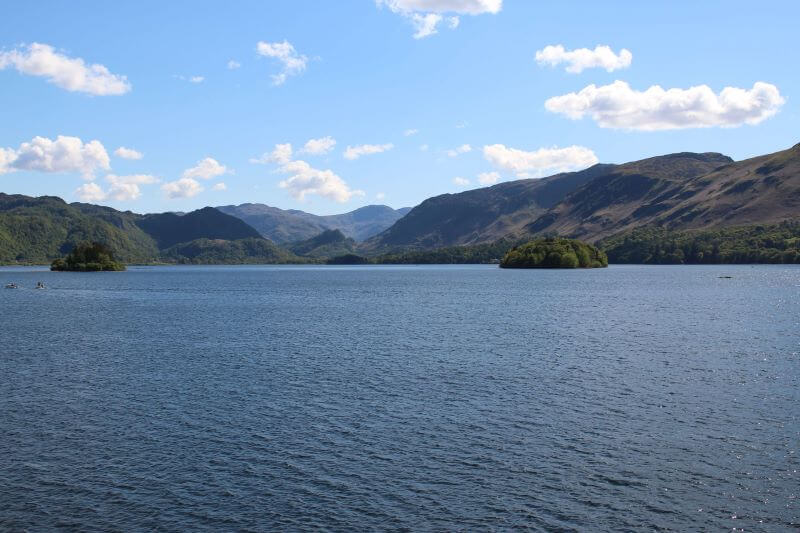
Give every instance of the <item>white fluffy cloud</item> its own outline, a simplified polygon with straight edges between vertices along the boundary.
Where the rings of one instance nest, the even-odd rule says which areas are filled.
[[[109,174],[104,179],[111,185],[107,191],[102,189],[98,184],[93,182],[85,184],[75,190],[76,196],[84,202],[95,202],[107,200],[124,201],[130,201],[139,198],[141,195],[140,185],[157,183],[159,181],[155,176],[142,174],[121,176]]]
[[[438,33],[438,25],[445,19],[450,30],[458,27],[460,22],[459,15],[497,14],[502,8],[502,0],[375,0],[378,6],[386,5],[392,12],[397,13],[410,20],[416,31],[413,36],[416,40]],[[452,13],[446,18],[441,14]]]
[[[274,163],[285,164],[291,160],[293,153],[293,149],[291,143],[285,143],[283,144],[276,144],[272,152],[267,152],[258,158],[252,158],[248,161],[255,164],[261,164]]]
[[[302,150],[303,153],[314,155],[321,155],[329,153],[333,149],[336,144],[336,140],[330,136],[326,136],[318,139],[311,139],[306,142]]]
[[[535,58],[539,65],[556,66],[563,63],[567,64],[565,70],[570,73],[579,73],[586,69],[593,68],[603,68],[610,72],[629,67],[632,61],[632,53],[626,49],[620,50],[619,54],[615,54],[609,46],[601,45],[596,46],[594,50],[583,48],[572,50],[566,50],[563,45],[548,45],[543,49],[536,52]]]
[[[227,186],[224,182],[220,182],[215,184],[212,188],[213,191],[223,191],[227,190]]]
[[[71,58],[58,52],[50,45],[37,43],[33,43],[24,48],[0,52],[0,70],[11,67],[24,74],[44,77],[51,83],[69,91],[77,91],[99,96],[124,94],[131,90],[131,85],[127,80],[126,76],[112,74],[105,66],[98,64],[87,65],[82,58]]]
[[[330,170],[321,170],[313,167],[305,161],[293,159],[293,149],[290,143],[276,144],[272,151],[264,154],[259,158],[249,160],[258,164],[275,163],[279,165],[278,171],[290,176],[279,183],[279,187],[286,189],[291,196],[301,201],[308,195],[315,194],[334,201],[342,203],[349,201],[353,196],[364,196],[364,191],[351,189],[343,179]]]
[[[196,166],[186,169],[182,174],[182,178],[201,179],[208,180],[226,173],[230,170],[211,157],[207,157],[197,162]]]
[[[364,196],[364,191],[351,189],[340,177],[330,170],[321,170],[313,168],[306,161],[294,160],[282,165],[280,170],[290,176],[279,183],[280,187],[285,189],[295,198],[301,201],[309,194],[314,194],[342,203],[349,201],[354,196]]]
[[[726,87],[717,95],[707,84],[683,89],[675,88],[666,90],[656,85],[642,91],[633,90],[626,82],[616,81],[611,84],[598,87],[592,84],[578,92],[550,98],[544,103],[547,110],[576,120],[588,115],[601,127],[606,128],[652,131],[689,128],[720,127],[735,127],[744,124],[755,125],[774,115],[785,102],[777,87],[768,83],[756,82],[751,89]]]
[[[541,175],[547,172],[559,172],[572,171],[588,167],[597,163],[598,159],[592,150],[581,146],[571,146],[563,148],[543,148],[533,151],[526,151],[507,147],[501,144],[483,146],[484,157],[493,165],[499,168],[513,172],[522,177],[529,177],[533,175]]]
[[[408,16],[416,30],[412,38],[419,39],[438,33],[437,27],[442,19],[441,15],[434,13],[418,14],[420,13],[413,13]]]
[[[468,144],[464,144],[456,148],[448,150],[446,153],[448,157],[456,157],[459,155],[470,152],[473,148]]]
[[[259,55],[276,59],[282,63],[282,71],[278,74],[272,75],[273,85],[280,85],[284,83],[289,76],[297,75],[305,70],[308,59],[305,55],[298,54],[293,45],[285,40],[282,42],[269,43],[260,40],[257,44],[256,50]]]
[[[237,61],[233,60],[229,60],[227,63],[227,67],[229,70],[233,70],[237,69],[241,67],[241,63]]]
[[[383,200],[386,198],[386,194],[382,192],[378,192],[377,194],[376,192],[375,199],[378,200]]]
[[[391,143],[377,145],[375,144],[366,144],[354,146],[347,146],[347,147],[343,155],[344,158],[350,160],[356,160],[362,156],[384,152],[390,150],[395,146]]]
[[[478,174],[477,178],[479,183],[483,185],[492,185],[496,183],[500,180],[500,174],[497,172],[485,172]]]
[[[100,186],[93,182],[84,184],[75,190],[74,193],[82,202],[98,202],[106,199],[106,193]]]
[[[403,133],[404,136],[409,137],[407,136],[412,136],[418,133],[420,131],[417,129],[412,128],[410,129],[406,129]]]
[[[187,177],[183,177],[177,180],[163,184],[161,188],[165,193],[167,197],[171,199],[190,198],[195,196],[203,191],[204,189],[199,182],[192,178]]]
[[[139,160],[143,158],[143,154],[135,149],[124,147],[121,146],[114,151],[114,154],[118,157],[125,159],[132,160]]]
[[[99,141],[95,140],[84,143],[80,138],[68,136],[59,136],[54,140],[37,136],[30,141],[22,143],[18,149],[0,149],[0,174],[17,170],[24,170],[44,172],[79,172],[86,179],[92,180],[96,171],[110,169],[110,159],[104,147]]]
[[[454,177],[452,181],[454,185],[461,187],[465,187],[469,186],[470,182],[469,179],[468,179],[461,177]]]

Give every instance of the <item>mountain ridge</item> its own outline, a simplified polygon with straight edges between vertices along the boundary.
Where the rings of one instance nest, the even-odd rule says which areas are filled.
[[[295,209],[285,210],[259,203],[245,203],[237,205],[229,205],[216,207],[222,212],[239,218],[253,227],[263,236],[279,244],[285,244],[309,239],[327,230],[338,229],[347,237],[359,242],[383,231],[405,215],[411,208],[394,209],[384,205],[367,205],[349,212],[335,215],[316,215]]]

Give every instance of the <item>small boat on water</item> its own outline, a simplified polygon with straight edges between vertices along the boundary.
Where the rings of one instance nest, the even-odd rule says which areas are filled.
[[[39,281],[38,283],[37,281],[36,289],[44,289],[46,288],[43,282]]]
[[[18,288],[17,284],[13,283],[7,283],[5,286],[6,289],[16,289]]]

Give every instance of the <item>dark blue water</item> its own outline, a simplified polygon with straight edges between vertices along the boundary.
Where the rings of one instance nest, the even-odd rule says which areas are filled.
[[[487,266],[449,267],[192,267],[134,268],[125,273],[74,274],[0,268],[0,283],[18,282],[20,290],[0,290],[0,530],[42,531],[57,529],[88,531],[436,530],[570,529],[583,530],[783,530],[800,528],[800,268],[779,266],[621,267],[588,271],[509,271]],[[31,289],[39,279],[49,286],[44,292]]]

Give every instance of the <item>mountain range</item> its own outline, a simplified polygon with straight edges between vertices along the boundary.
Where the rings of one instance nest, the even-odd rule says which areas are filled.
[[[383,231],[388,228],[410,211],[411,208],[394,209],[384,205],[369,205],[344,214],[321,216],[298,210],[284,210],[262,204],[246,203],[236,206],[232,205],[216,207],[222,212],[239,218],[255,228],[262,236],[280,244],[302,241],[312,238],[327,230],[339,230],[347,237],[357,241],[362,241]]]
[[[672,230],[701,229],[772,223],[800,217],[800,144],[790,149],[737,162],[719,153],[676,153],[618,165],[598,164],[582,171],[558,174],[547,178],[518,180],[455,194],[446,194],[427,199],[387,230],[367,240],[361,248],[371,253],[401,250],[421,250],[458,245],[471,245],[492,242],[500,238],[515,239],[544,235],[563,235],[594,242],[644,226],[657,226]]]
[[[386,206],[367,206],[341,215],[319,216],[257,204],[205,208],[188,213],[139,214],[86,203],[67,203],[59,198],[0,194],[0,264],[46,263],[65,254],[79,242],[90,240],[106,243],[126,262],[143,263],[163,261],[201,263],[318,261],[344,254],[407,258],[420,251],[448,249],[437,257],[478,257],[536,236],[562,235],[600,243],[613,237],[614,241],[644,228],[657,228],[667,232],[708,231],[739,227],[756,228],[724,235],[747,235],[751,242],[757,242],[760,226],[800,220],[800,143],[790,149],[741,161],[716,153],[676,153],[623,164],[598,164],[584,170],[537,179],[523,179],[458,193],[431,197],[412,209],[395,210]],[[657,247],[660,232],[637,233],[638,242]],[[793,235],[796,226],[786,226],[769,234]],[[453,247],[483,246],[467,254]]]

